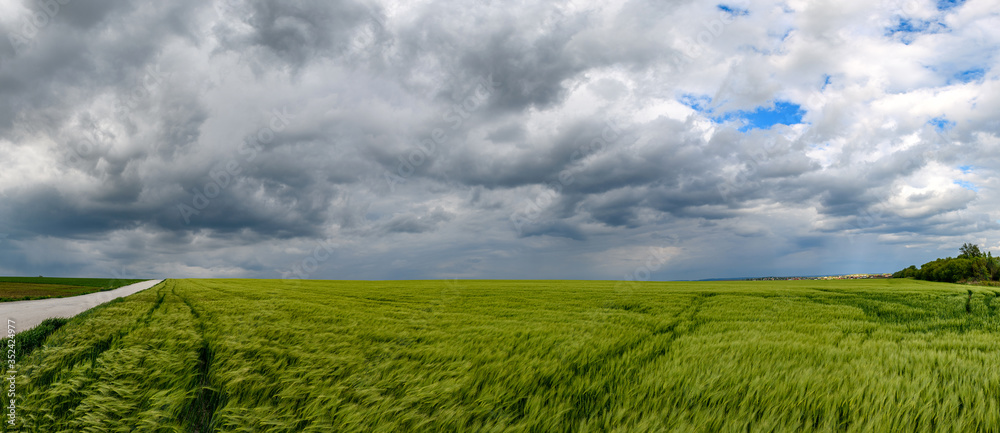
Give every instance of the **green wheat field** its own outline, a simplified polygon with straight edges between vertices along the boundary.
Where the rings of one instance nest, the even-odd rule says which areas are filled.
[[[43,432],[408,432],[873,432],[1000,431],[1000,331],[998,291],[983,287],[895,279],[887,280],[625,283],[586,281],[394,281],[168,280],[153,288],[93,309],[67,322],[17,364],[17,426],[6,431]]]

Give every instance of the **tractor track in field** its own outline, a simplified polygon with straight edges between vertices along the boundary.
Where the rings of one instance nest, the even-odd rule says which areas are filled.
[[[186,430],[197,433],[214,431],[213,424],[216,409],[224,402],[225,396],[212,380],[212,369],[214,353],[205,335],[205,323],[201,314],[188,299],[176,293],[175,286],[169,282],[157,286],[157,296],[151,307],[144,313],[136,317],[132,323],[122,327],[117,331],[93,344],[86,350],[73,357],[60,369],[42,373],[33,380],[33,386],[48,387],[60,379],[61,373],[70,371],[78,364],[89,361],[95,365],[101,355],[115,347],[118,342],[126,338],[133,332],[148,324],[163,305],[168,295],[181,300],[190,310],[202,342],[198,350],[197,381],[195,396],[186,410]],[[164,291],[169,287],[169,292]]]
[[[581,363],[571,363],[566,370],[573,375],[585,375],[602,370],[610,364],[618,361],[629,353],[640,349],[642,345],[651,339],[666,335],[663,339],[657,342],[657,348],[650,350],[635,358],[631,363],[628,375],[635,377],[642,371],[659,359],[670,353],[674,342],[679,338],[692,332],[699,324],[696,318],[701,309],[705,299],[716,295],[715,293],[695,294],[690,304],[675,316],[676,320],[665,326],[656,325],[647,336],[640,337],[616,346],[594,357],[589,362]],[[590,393],[585,393],[573,402],[573,411],[567,414],[570,419],[582,419],[597,413],[602,413],[610,409],[613,399],[607,398]],[[551,381],[556,378],[548,377],[542,379]],[[677,329],[686,324],[683,330]]]
[[[96,365],[97,359],[104,353],[112,348],[119,341],[124,338],[144,324],[149,322],[152,316],[161,306],[165,296],[159,292],[164,287],[159,287],[158,294],[157,299],[146,313],[136,318],[134,322],[126,326],[121,327],[117,332],[112,333],[105,338],[99,340],[93,344],[86,350],[69,359],[68,363],[61,368],[56,370],[47,371],[40,374],[33,380],[35,386],[44,388],[49,386],[58,379],[60,373],[71,371],[73,367],[88,360],[90,361],[92,365]],[[116,298],[111,302],[120,302],[120,298]],[[162,281],[152,288],[154,288],[164,283]]]
[[[201,345],[198,350],[199,355],[197,377],[197,390],[194,398],[186,411],[186,422],[188,430],[195,433],[214,431],[216,409],[225,404],[226,395],[214,380],[213,369],[214,351],[205,332],[205,321],[202,315],[189,299],[176,293],[176,286],[171,286],[171,294],[179,298],[190,310],[195,322],[201,341]]]
[[[606,351],[595,358],[601,360],[588,363],[584,366],[571,365],[569,369],[579,372],[587,371],[593,366],[599,367],[609,362],[614,358],[618,358],[635,349],[649,338],[669,334],[664,344],[663,350],[658,352],[657,356],[650,357],[649,361],[668,352],[674,340],[686,333],[690,332],[690,328],[680,333],[677,328],[681,325],[689,323],[697,325],[694,319],[700,309],[705,298],[715,294],[699,294],[694,296],[689,306],[676,315],[676,320],[666,325],[655,325],[650,330],[649,336],[637,338],[617,346]]]

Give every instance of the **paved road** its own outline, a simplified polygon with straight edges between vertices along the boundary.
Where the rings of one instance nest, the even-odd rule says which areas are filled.
[[[111,290],[70,297],[48,299],[7,302],[0,303],[0,320],[14,320],[16,332],[27,330],[39,324],[47,318],[60,317],[69,318],[96,306],[120,297],[127,296],[154,286],[164,280],[148,280]],[[2,333],[6,336],[6,330]]]

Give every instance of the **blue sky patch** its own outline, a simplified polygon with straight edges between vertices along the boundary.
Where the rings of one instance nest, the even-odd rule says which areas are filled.
[[[913,42],[919,34],[932,33],[936,33],[948,28],[943,22],[913,19],[900,17],[894,26],[885,28],[885,36],[894,38],[907,45]]]
[[[938,10],[948,10],[960,6],[964,4],[965,0],[937,0],[936,5]]]
[[[747,123],[738,129],[742,132],[745,132],[755,128],[764,129],[768,129],[777,124],[792,125],[802,123],[802,118],[806,112],[799,105],[784,101],[776,101],[772,107],[767,107],[761,106],[752,111],[739,111],[725,114],[722,118],[722,121],[734,119],[738,118],[743,120]]]
[[[699,112],[709,112],[712,110],[708,107],[711,104],[712,98],[706,95],[683,94],[678,100],[683,104]]]
[[[889,35],[893,35],[897,33],[913,33],[926,31],[931,26],[929,21],[918,20],[905,18],[900,18],[895,26],[887,28],[886,30]]]
[[[936,117],[927,122],[928,124],[933,125],[937,131],[941,132],[949,130],[953,128],[957,123],[950,121],[943,117]]]
[[[744,16],[749,15],[749,11],[750,10],[731,6],[723,4],[720,4],[716,6],[720,10],[727,13],[732,17],[739,16]]]
[[[791,125],[800,124],[805,113],[800,105],[785,101],[775,101],[771,106],[759,106],[753,110],[741,110],[718,113],[711,107],[712,100],[710,97],[690,94],[684,94],[678,100],[683,104],[707,116],[715,123],[723,123],[731,121],[736,121],[743,124],[737,129],[743,133],[755,129],[768,129],[777,124]]]
[[[956,180],[955,179],[954,184],[958,185],[964,188],[972,191],[977,192],[979,191],[979,188],[970,182],[962,180]]]
[[[959,72],[955,74],[954,78],[959,81],[965,83],[972,81],[977,81],[983,78],[985,74],[985,68],[976,68]]]
[[[972,172],[972,168],[974,168],[970,165],[963,165],[965,166],[961,166],[957,167],[964,173],[967,174]]]

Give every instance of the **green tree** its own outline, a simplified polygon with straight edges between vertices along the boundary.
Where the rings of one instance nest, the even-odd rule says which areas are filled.
[[[1000,257],[994,257],[991,252],[983,252],[976,244],[966,243],[960,249],[960,255],[956,257],[939,258],[933,261],[925,263],[919,268],[912,266],[894,273],[893,278],[913,278],[917,279],[943,282],[990,281],[1000,281]]]
[[[980,257],[973,260],[971,264],[971,275],[968,277],[977,281],[987,281],[991,279],[991,276],[988,269],[987,265],[987,261],[984,257]]]
[[[983,257],[983,254],[977,244],[964,243],[960,249],[960,253],[958,258],[974,258]]]
[[[908,267],[893,274],[893,278],[917,278],[919,274],[918,269],[913,265]]]
[[[987,252],[986,260],[985,265],[989,280],[997,281],[1000,277],[1000,258],[992,257],[991,252]]]

